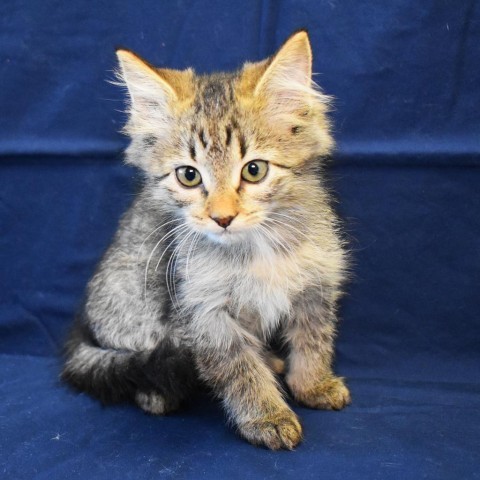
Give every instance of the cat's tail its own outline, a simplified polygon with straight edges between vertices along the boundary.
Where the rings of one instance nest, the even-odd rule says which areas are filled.
[[[170,340],[164,339],[152,352],[137,352],[102,348],[98,345],[86,326],[77,321],[65,348],[65,355],[66,359],[60,378],[78,390],[86,392],[101,400],[105,404],[126,401],[133,401],[139,393],[151,393],[160,394],[167,403],[178,404],[185,399],[196,383],[196,376],[192,358],[190,352],[183,348],[174,347]]]

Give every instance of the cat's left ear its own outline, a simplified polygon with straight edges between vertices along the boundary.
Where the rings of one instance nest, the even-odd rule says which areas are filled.
[[[324,95],[312,80],[312,51],[307,31],[301,30],[291,36],[280,48],[275,55],[262,62],[245,65],[240,84],[240,95],[251,101],[250,106],[266,120],[265,125],[272,129],[272,133],[293,136],[301,132],[302,144],[305,148],[309,145],[316,145],[315,150],[318,155],[325,155],[329,153],[333,145],[333,141],[329,134],[329,122],[326,114],[329,108],[331,98]]]
[[[264,95],[270,95],[278,96],[284,100],[295,100],[295,94],[292,98],[292,94],[299,93],[311,87],[312,67],[312,51],[307,31],[302,30],[294,34],[288,39],[273,57],[265,71],[257,84],[254,92],[255,96]]]

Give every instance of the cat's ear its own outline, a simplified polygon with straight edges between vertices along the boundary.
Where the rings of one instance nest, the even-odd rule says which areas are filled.
[[[250,70],[257,75],[253,92],[255,104],[260,105],[263,111],[272,123],[276,123],[281,127],[282,123],[287,129],[292,122],[296,123],[299,116],[304,117],[314,110],[322,115],[327,109],[329,98],[321,93],[312,80],[312,51],[307,31],[299,31],[291,36],[278,51],[275,55],[266,61],[250,66]],[[249,77],[254,78],[251,72]]]
[[[311,87],[312,65],[312,51],[308,35],[306,31],[299,31],[289,38],[272,58],[268,66],[256,86],[254,95],[280,95],[281,97],[290,98],[291,94]]]
[[[166,105],[170,101],[175,101],[176,95],[173,89],[158,73],[156,69],[131,51],[117,48],[116,53],[120,67],[120,75],[127,88],[134,108],[142,108],[156,103],[160,105]]]
[[[168,132],[170,122],[174,119],[175,113],[185,100],[193,74],[191,70],[180,71],[156,68],[129,50],[119,49],[116,52],[120,67],[118,74],[121,83],[127,87],[130,99],[129,112],[130,118],[126,128],[127,134],[147,134],[154,130],[157,135]]]
[[[295,136],[301,140],[299,145],[316,145],[316,152],[321,155],[325,155],[329,153],[333,145],[333,141],[329,133],[330,125],[326,115],[332,98],[323,94],[312,79],[312,50],[307,32],[302,30],[292,35],[272,57],[257,63],[248,63],[244,66],[237,91],[240,98],[244,99],[246,105],[265,120],[264,126],[271,129],[272,134],[277,134]],[[299,148],[298,141],[295,148]]]

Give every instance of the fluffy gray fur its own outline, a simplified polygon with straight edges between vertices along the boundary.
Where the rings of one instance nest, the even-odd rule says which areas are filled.
[[[200,381],[207,386],[222,400],[230,420],[246,440],[274,449],[295,447],[303,438],[300,423],[286,402],[276,374],[283,370],[287,387],[295,400],[312,408],[340,409],[350,402],[349,390],[332,371],[337,304],[346,269],[345,253],[338,231],[338,222],[330,206],[330,198],[318,175],[321,158],[328,154],[332,145],[326,115],[326,98],[311,87],[311,48],[305,31],[292,36],[274,57],[258,64],[247,64],[236,74],[196,77],[191,70],[181,72],[155,69],[130,52],[119,51],[121,74],[131,97],[129,124],[125,127],[132,139],[126,159],[147,173],[144,188],[123,218],[115,237],[88,286],[86,300],[69,341],[63,379],[105,401],[131,400],[151,414],[163,414],[178,408]],[[239,179],[243,166],[261,157],[270,163],[266,179],[254,184]],[[193,188],[183,187],[175,176],[180,165],[188,165],[200,171],[203,183]],[[271,353],[272,340],[281,338],[287,355],[280,361]],[[228,227],[221,226],[217,217],[233,219]]]

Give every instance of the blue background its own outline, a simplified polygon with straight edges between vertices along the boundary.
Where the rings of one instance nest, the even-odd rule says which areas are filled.
[[[11,479],[94,478],[197,478],[455,479],[480,478],[480,107],[480,5],[472,0],[403,0],[358,2],[353,0],[241,1],[35,1],[5,0],[0,3],[0,457],[0,476]],[[58,383],[59,351],[85,285],[115,229],[119,217],[135,196],[136,171],[122,165],[121,152],[127,141],[118,132],[124,121],[122,91],[105,81],[113,78],[116,46],[128,47],[158,65],[179,68],[192,66],[199,72],[237,68],[246,60],[258,60],[271,54],[294,30],[308,27],[313,45],[315,80],[336,99],[333,115],[338,148],[329,174],[355,257],[355,275],[342,308],[337,360],[338,371],[348,377],[354,404],[343,412],[321,412],[295,407],[304,423],[305,441],[295,452],[271,452],[247,445],[226,426],[219,404],[203,396],[188,410],[165,418],[151,418],[132,406],[103,407],[87,396],[74,393]]]

